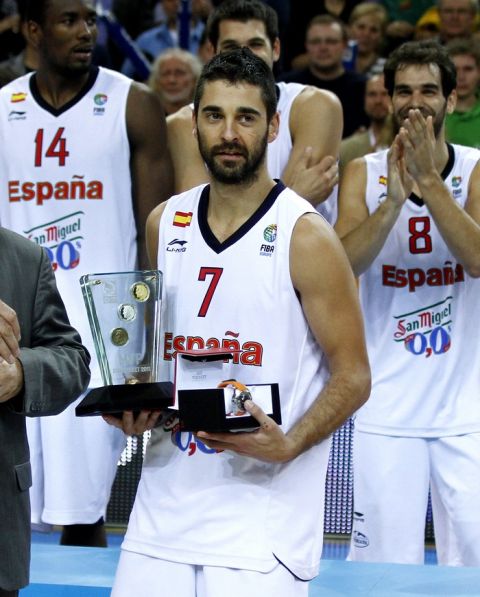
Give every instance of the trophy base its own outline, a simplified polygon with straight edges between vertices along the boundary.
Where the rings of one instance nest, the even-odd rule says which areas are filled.
[[[174,385],[170,382],[151,382],[147,383],[113,385],[100,387],[92,389],[78,405],[75,410],[77,416],[90,416],[107,414],[114,415],[120,415],[124,411],[140,412],[142,410],[163,410],[173,406],[174,400]]]

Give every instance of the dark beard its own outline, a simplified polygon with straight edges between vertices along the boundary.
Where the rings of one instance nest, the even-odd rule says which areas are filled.
[[[213,146],[210,150],[204,146],[202,136],[198,130],[198,143],[200,153],[210,172],[213,179],[223,184],[237,184],[239,183],[248,185],[256,181],[258,177],[258,171],[265,158],[268,141],[268,131],[264,136],[252,150],[250,154],[243,146],[235,142],[226,142],[220,145]],[[241,154],[246,160],[241,164],[234,164],[230,167],[219,163],[215,161],[215,155],[223,151],[235,151]]]

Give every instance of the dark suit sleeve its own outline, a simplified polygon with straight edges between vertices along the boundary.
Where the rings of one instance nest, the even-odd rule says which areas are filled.
[[[22,347],[19,359],[22,365],[24,374],[24,388],[22,393],[12,400],[12,406],[15,411],[30,416],[51,415],[60,413],[83,392],[90,379],[89,365],[90,359],[88,352],[82,345],[80,336],[69,323],[63,302],[58,292],[50,263],[46,254],[42,251],[38,272],[38,278],[32,303],[31,334],[29,347]]]

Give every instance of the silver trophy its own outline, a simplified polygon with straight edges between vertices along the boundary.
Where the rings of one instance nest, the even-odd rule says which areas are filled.
[[[78,416],[109,413],[120,413],[125,410],[163,409],[173,404],[173,385],[169,382],[160,382],[158,378],[160,350],[160,326],[162,273],[156,270],[90,274],[82,276],[80,281],[104,386],[91,391],[77,407],[76,412]]]

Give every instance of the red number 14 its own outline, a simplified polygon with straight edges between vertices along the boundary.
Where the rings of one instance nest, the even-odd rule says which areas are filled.
[[[44,129],[39,129],[35,137],[35,167],[41,167],[43,156],[50,158],[58,158],[59,162],[59,166],[65,166],[66,158],[70,155],[66,148],[66,139],[62,136],[65,130],[64,127],[60,127],[57,131],[44,154],[43,155],[44,135]]]

